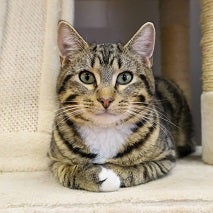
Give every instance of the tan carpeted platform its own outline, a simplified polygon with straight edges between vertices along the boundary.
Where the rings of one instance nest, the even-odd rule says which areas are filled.
[[[121,189],[117,192],[101,193],[95,193],[83,191],[71,190],[63,187],[57,183],[48,171],[34,172],[22,172],[0,173],[0,212],[60,212],[125,212],[182,212],[213,212],[213,167],[205,164],[201,161],[200,150],[197,153],[184,159],[178,161],[176,166],[170,175],[161,179],[142,185],[135,187]]]

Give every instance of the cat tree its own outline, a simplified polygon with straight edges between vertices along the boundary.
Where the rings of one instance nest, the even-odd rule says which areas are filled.
[[[159,0],[160,8],[160,20],[161,54],[161,62],[162,72],[163,76],[173,80],[178,83],[184,92],[189,102],[190,102],[190,84],[189,61],[189,1],[183,0]]]
[[[201,99],[202,115],[202,137],[203,155],[203,159],[206,163],[213,164],[213,0],[201,0],[202,12],[201,16],[202,38],[201,42],[202,52],[202,73],[203,87],[203,91]]]
[[[162,73],[166,78],[172,79],[178,83],[186,95],[190,104],[190,90],[189,55],[189,1],[183,0],[160,0],[160,12],[161,26],[162,64]],[[212,143],[213,135],[213,61],[213,0],[201,0],[202,12],[201,18],[202,36],[201,44],[202,48],[202,69],[203,91],[201,99],[202,111],[202,136],[203,158],[204,162],[211,164],[213,164],[213,141]]]

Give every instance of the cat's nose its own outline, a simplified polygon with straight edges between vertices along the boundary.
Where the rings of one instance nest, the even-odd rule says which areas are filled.
[[[107,109],[114,100],[114,99],[110,97],[111,98],[104,98],[100,97],[102,98],[98,98],[98,101],[102,104],[105,109]]]

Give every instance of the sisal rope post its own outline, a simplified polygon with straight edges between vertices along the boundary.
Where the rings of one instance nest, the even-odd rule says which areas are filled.
[[[201,41],[202,53],[202,74],[203,86],[203,90],[201,98],[201,105],[202,125],[202,136],[203,156],[203,161],[209,164],[213,164],[213,0],[201,0],[201,23],[202,37]]]
[[[161,38],[162,72],[163,76],[169,79],[173,80],[180,86],[187,98],[190,103],[190,83],[189,60],[189,0],[160,0],[160,22]]]
[[[203,88],[203,92],[209,92],[213,91],[213,1],[211,0],[201,0],[202,6],[201,24],[202,30],[202,38],[201,42],[202,50],[202,70]]]

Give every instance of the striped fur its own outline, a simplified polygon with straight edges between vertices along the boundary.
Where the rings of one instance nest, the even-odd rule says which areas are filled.
[[[144,25],[125,46],[121,44],[87,44],[73,28],[67,23],[63,21],[59,25],[59,34],[58,39],[61,61],[61,70],[58,77],[57,90],[59,105],[59,109],[56,115],[52,139],[48,155],[51,160],[50,169],[61,184],[69,188],[93,191],[113,191],[123,187],[127,187],[145,183],[164,176],[172,169],[175,163],[177,153],[181,156],[192,152],[194,147],[191,140],[192,132],[192,123],[189,108],[181,90],[173,82],[159,78],[154,78],[151,68],[151,61],[154,45],[154,26],[150,23]]]

